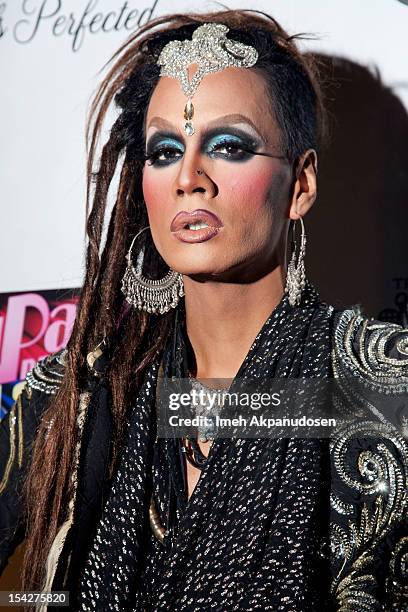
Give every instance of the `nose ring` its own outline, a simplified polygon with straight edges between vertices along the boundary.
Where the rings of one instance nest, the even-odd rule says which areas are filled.
[[[198,169],[197,172],[197,174],[202,175],[203,173],[204,172],[200,169]]]

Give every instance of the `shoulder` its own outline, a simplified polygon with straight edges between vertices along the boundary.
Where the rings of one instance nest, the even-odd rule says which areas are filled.
[[[28,372],[25,378],[22,382],[18,393],[12,406],[6,416],[2,419],[1,426],[3,435],[7,428],[13,433],[14,429],[34,429],[38,423],[41,416],[49,402],[48,401],[51,396],[56,394],[63,381],[66,367],[66,357],[67,353],[66,348],[45,357],[37,362],[35,366]]]
[[[23,498],[21,489],[31,455],[32,445],[36,434],[37,428],[51,397],[56,393],[62,382],[66,366],[66,353],[65,349],[54,353],[40,360],[28,373],[12,406],[0,423],[0,575],[16,547],[23,540],[25,533],[25,517],[23,511]],[[51,427],[51,422],[46,426]]]
[[[335,376],[355,376],[374,387],[377,391],[400,392],[406,392],[408,388],[408,329],[394,323],[385,322],[365,316],[358,307],[355,307],[336,312],[334,318],[333,343],[332,359]]]
[[[27,374],[25,380],[28,392],[35,390],[43,393],[47,395],[52,395],[56,394],[63,380],[67,363],[67,349],[62,349],[59,351],[51,354],[38,361],[36,365]]]
[[[408,329],[399,325],[366,317],[357,307],[336,312],[333,333],[332,360],[335,377],[339,378],[339,386],[345,394],[340,396],[352,409],[353,420],[344,426],[330,442],[332,465],[331,516],[331,534],[333,579],[332,590],[340,606],[352,605],[358,595],[361,607],[380,610],[380,604],[386,601],[390,609],[406,609],[397,607],[408,599],[404,584],[404,555],[408,554],[408,527],[406,520],[408,473],[408,443],[394,416],[394,411],[401,403],[400,396],[408,391]],[[361,418],[357,410],[362,398],[366,409]],[[363,384],[351,388],[351,376]]]
[[[20,423],[19,427],[24,429],[26,441],[31,440],[34,436],[39,423],[50,404],[51,398],[56,395],[63,381],[67,365],[67,349],[62,349],[39,360],[35,365],[27,374],[24,380],[19,394],[10,412],[12,418],[14,413]],[[50,421],[49,426],[53,424]]]
[[[66,350],[62,349],[38,361],[36,365],[29,371],[21,385],[20,390],[11,408],[1,423],[2,446],[1,450],[6,456],[8,451],[13,455],[14,442],[18,442],[20,455],[31,440],[41,417],[49,403],[50,396],[55,395],[62,383],[66,367]],[[9,459],[4,457],[8,466]]]
[[[0,494],[4,491],[9,480],[12,476],[17,477],[19,471],[26,462],[39,423],[48,405],[51,396],[55,395],[63,380],[65,369],[66,350],[62,349],[40,360],[28,373],[12,406],[7,414],[0,422]]]

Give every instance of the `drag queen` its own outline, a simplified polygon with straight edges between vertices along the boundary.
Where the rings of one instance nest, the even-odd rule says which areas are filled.
[[[399,427],[375,416],[346,428],[331,439],[313,437],[249,438],[213,437],[208,430],[172,439],[157,436],[156,390],[160,380],[180,377],[202,385],[206,379],[318,378],[350,376],[394,397],[408,390],[408,331],[399,326],[368,319],[356,308],[339,311],[323,302],[305,274],[306,234],[303,218],[316,200],[317,155],[324,117],[316,69],[276,21],[262,13],[238,10],[161,17],[143,27],[119,50],[92,106],[88,176],[88,243],[86,272],[74,328],[67,348],[41,361],[27,376],[25,388],[1,428],[1,530],[0,569],[18,544],[25,538],[24,589],[70,592],[70,610],[203,610],[343,611],[406,610],[408,605],[408,530],[406,520],[408,447]],[[97,152],[102,123],[112,101],[119,112],[99,157]],[[105,236],[103,230],[110,185],[117,171],[119,181]],[[40,609],[54,609],[51,601]]]

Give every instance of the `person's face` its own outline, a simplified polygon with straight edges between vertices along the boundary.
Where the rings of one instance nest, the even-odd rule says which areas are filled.
[[[183,110],[187,100],[178,80],[170,77],[161,77],[151,97],[146,116],[146,153],[155,156],[146,162],[143,171],[143,190],[152,236],[157,250],[171,268],[183,274],[233,282],[248,282],[276,267],[276,250],[287,224],[287,212],[291,197],[292,167],[286,160],[247,153],[243,149],[282,155],[279,145],[279,129],[269,109],[268,97],[262,77],[249,69],[232,67],[204,76],[192,100],[194,107],[193,123],[195,132],[192,136],[185,135]],[[222,226],[218,229],[208,228],[171,231],[172,220],[181,211],[190,212],[202,208],[216,215],[221,224],[205,218],[203,222]],[[190,79],[196,67],[190,66]]]

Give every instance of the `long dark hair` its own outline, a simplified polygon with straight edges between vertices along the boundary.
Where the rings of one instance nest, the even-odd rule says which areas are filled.
[[[315,68],[310,57],[299,53],[294,41],[271,16],[258,11],[225,10],[205,14],[175,14],[155,19],[138,30],[114,55],[108,63],[111,67],[95,95],[90,110],[86,133],[88,150],[86,212],[88,241],[86,259],[86,271],[74,326],[68,345],[68,355],[65,376],[58,392],[49,405],[38,430],[32,452],[32,458],[24,488],[25,505],[27,510],[27,534],[22,581],[24,590],[38,590],[43,583],[46,557],[59,528],[66,517],[68,501],[72,493],[69,478],[76,441],[76,418],[79,396],[87,375],[86,355],[104,338],[109,339],[111,350],[107,381],[111,395],[114,424],[113,450],[110,471],[112,475],[120,449],[126,412],[147,367],[162,348],[172,323],[174,311],[158,316],[126,307],[120,281],[125,271],[125,257],[133,236],[148,223],[142,188],[142,175],[144,147],[144,122],[150,97],[159,78],[160,67],[156,63],[160,50],[169,40],[190,38],[194,29],[204,22],[222,22],[230,28],[229,37],[254,46],[260,55],[253,69],[265,78],[271,107],[264,112],[273,112],[280,128],[282,149],[292,163],[308,148],[317,148],[322,122],[322,99]],[[112,99],[119,111],[96,167],[95,160],[103,123]],[[149,232],[144,232],[147,242],[148,267],[152,275],[164,275],[166,268],[149,237]],[[119,166],[119,182],[106,234],[103,241],[109,187]],[[46,423],[54,419],[54,426],[49,430]]]

